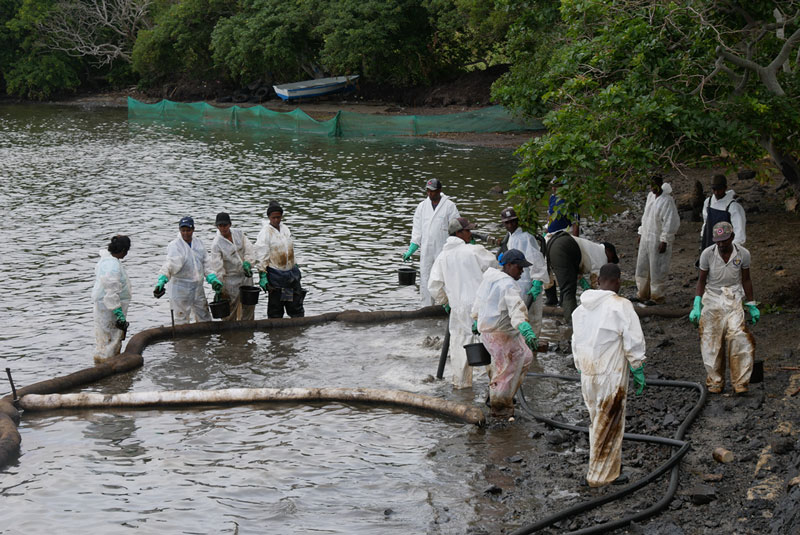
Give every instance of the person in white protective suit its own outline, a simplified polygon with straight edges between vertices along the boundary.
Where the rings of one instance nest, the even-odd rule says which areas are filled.
[[[664,183],[662,175],[653,175],[650,194],[648,193],[640,227],[638,229],[638,252],[635,276],[637,288],[637,300],[651,304],[664,303],[664,286],[669,270],[674,239],[680,223],[676,205],[672,195],[672,188],[670,184]]]
[[[426,184],[427,198],[419,203],[414,213],[411,240],[407,251],[403,255],[403,260],[407,262],[416,251],[420,249],[420,294],[423,307],[433,305],[433,299],[428,288],[429,275],[433,264],[448,237],[448,225],[451,220],[460,217],[458,210],[454,202],[447,196],[441,193],[442,185],[438,179],[432,178]]]
[[[528,319],[535,333],[541,333],[544,298],[540,298],[543,288],[550,283],[550,278],[545,260],[535,236],[522,230],[519,224],[518,217],[513,207],[508,207],[501,212],[501,219],[507,231],[506,243],[508,249],[516,249],[522,252],[526,259],[531,265],[525,268],[518,282],[523,300],[528,304],[530,301]]]
[[[228,213],[222,212],[216,215],[215,224],[217,228],[217,234],[212,243],[209,257],[210,269],[223,284],[222,298],[229,300],[231,313],[222,321],[254,320],[255,305],[243,305],[240,298],[240,286],[252,286],[252,266],[255,261],[256,252],[254,247],[242,230],[231,228],[232,223]]]
[[[464,345],[475,342],[472,327],[471,309],[484,272],[490,267],[494,267],[498,265],[494,255],[482,246],[470,244],[472,237],[472,230],[477,226],[464,218],[451,219],[448,229],[450,234],[441,252],[433,264],[428,285],[430,293],[437,304],[442,304],[449,313],[449,324],[450,342],[449,346],[450,360],[453,372],[453,388],[467,388],[472,386],[473,375],[472,369],[468,364]]]
[[[511,249],[503,253],[500,263],[503,269],[488,268],[484,273],[471,310],[471,316],[473,320],[473,332],[480,334],[482,342],[492,357],[492,361],[488,368],[489,380],[489,400],[492,416],[502,418],[514,416],[513,399],[533,359],[532,349],[537,346],[537,337],[527,319],[528,314],[517,284],[524,268],[530,265],[520,250]]]
[[[621,472],[621,451],[625,425],[625,414],[629,368],[633,373],[638,395],[645,387],[643,365],[645,358],[645,340],[638,317],[630,301],[618,295],[620,284],[620,270],[616,264],[606,264],[600,270],[598,280],[600,290],[586,290],[581,297],[581,304],[573,313],[572,347],[575,366],[581,374],[581,389],[590,417],[590,456],[586,481],[590,487],[599,487],[613,482],[624,483],[625,477],[616,482]]]
[[[131,298],[131,289],[129,280],[122,261],[129,251],[131,244],[129,237],[122,235],[113,236],[106,250],[100,250],[100,258],[95,269],[95,282],[92,292],[92,298],[94,305],[94,318],[96,342],[94,360],[95,364],[101,364],[110,358],[120,353],[121,344],[128,326],[126,315]]]
[[[167,246],[167,258],[160,271],[158,280],[154,290],[154,295],[157,299],[164,295],[164,286],[170,281],[169,293],[170,305],[175,317],[175,324],[184,324],[189,322],[193,315],[196,322],[210,321],[211,317],[203,286],[203,279],[210,283],[217,294],[223,290],[223,284],[211,271],[206,250],[203,243],[199,238],[193,237],[194,229],[194,220],[186,215],[179,221],[179,236]]]
[[[710,393],[721,393],[724,385],[725,360],[726,354],[730,372],[730,380],[735,394],[747,393],[753,366],[755,344],[752,335],[747,327],[742,302],[743,297],[754,324],[760,319],[760,312],[753,298],[753,288],[750,273],[750,252],[742,246],[735,244],[735,235],[732,224],[718,221],[712,229],[714,244],[701,253],[699,264],[700,270],[693,307],[688,319],[693,323],[699,325],[702,357],[707,374],[706,385]]]

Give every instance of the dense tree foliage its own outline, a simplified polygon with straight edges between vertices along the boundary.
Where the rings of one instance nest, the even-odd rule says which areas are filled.
[[[749,2],[709,1],[667,2],[652,0],[562,0],[557,16],[542,2],[528,2],[529,15],[518,16],[509,33],[509,51],[513,59],[511,72],[495,89],[496,96],[507,104],[528,113],[543,115],[548,133],[529,142],[519,151],[524,160],[512,191],[528,223],[534,225],[553,176],[565,180],[560,193],[567,199],[565,210],[601,217],[613,209],[612,193],[645,185],[649,173],[685,166],[749,165],[765,177],[777,166],[796,191],[800,192],[798,167],[800,112],[800,72],[797,65],[800,46],[800,5],[795,1],[776,2],[753,0]]]

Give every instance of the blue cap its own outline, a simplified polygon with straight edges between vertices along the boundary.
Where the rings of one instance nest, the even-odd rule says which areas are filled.
[[[511,249],[501,254],[498,260],[500,265],[513,264],[517,264],[524,268],[533,265],[525,259],[524,254],[520,251],[516,249]]]
[[[192,217],[188,216],[183,216],[185,217],[182,217],[179,223],[179,228],[182,227],[189,227],[194,228],[194,222]]]

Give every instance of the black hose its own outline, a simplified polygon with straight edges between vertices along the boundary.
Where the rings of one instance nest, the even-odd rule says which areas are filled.
[[[662,437],[624,433],[625,439],[680,447],[668,460],[643,478],[634,482],[620,490],[568,508],[537,522],[518,529],[511,535],[524,535],[536,532],[553,524],[623,497],[659,478],[672,467],[669,487],[664,497],[649,508],[624,518],[572,532],[569,535],[584,535],[604,533],[623,527],[633,522],[650,518],[665,508],[671,501],[677,489],[679,470],[678,462],[688,451],[690,444],[682,440],[688,427],[692,423],[704,406],[707,392],[699,383],[651,379],[646,383],[651,386],[661,386],[697,389],[700,395],[698,401],[679,427],[673,439]],[[574,431],[589,432],[588,428],[560,422],[535,414],[529,406],[522,390],[520,390],[520,404],[523,411],[534,419],[555,427]],[[552,374],[528,373],[527,376],[553,378],[580,382],[580,377]]]
[[[446,330],[440,355],[436,376],[437,379],[442,379],[447,358],[450,340],[449,321],[449,311],[448,314],[448,321],[445,322],[445,328]]]

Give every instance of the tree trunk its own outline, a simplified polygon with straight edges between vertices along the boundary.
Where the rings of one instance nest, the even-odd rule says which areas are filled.
[[[782,150],[775,146],[771,138],[762,138],[760,143],[768,152],[773,161],[781,171],[786,181],[792,189],[796,198],[800,199],[800,163],[793,157],[783,152]]]

